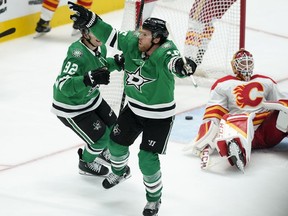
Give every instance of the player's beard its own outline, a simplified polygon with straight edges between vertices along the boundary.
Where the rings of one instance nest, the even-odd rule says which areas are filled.
[[[144,52],[148,51],[150,48],[152,44],[147,45],[149,44],[144,44],[140,42],[138,42],[138,47],[139,51]]]

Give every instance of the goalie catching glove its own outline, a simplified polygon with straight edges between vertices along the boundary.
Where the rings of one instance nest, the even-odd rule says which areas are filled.
[[[195,71],[197,66],[195,62],[192,60],[186,57],[185,58],[186,63],[181,57],[180,57],[176,59],[175,62],[174,68],[175,72],[181,76],[188,76],[193,75]]]
[[[71,14],[70,19],[74,21],[74,23],[73,27],[76,29],[90,28],[92,26],[96,23],[98,19],[101,19],[98,15],[90,11],[82,6],[76,4],[72,2],[68,1],[68,5],[70,10],[71,10],[76,13],[72,15]]]
[[[110,73],[107,69],[106,67],[91,71],[89,71],[84,77],[83,81],[86,86],[90,86],[94,87],[99,84],[103,84],[107,85],[110,81]]]

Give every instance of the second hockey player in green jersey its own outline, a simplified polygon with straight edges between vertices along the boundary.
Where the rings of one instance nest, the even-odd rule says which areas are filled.
[[[107,50],[104,44],[92,33],[86,28],[80,29],[82,36],[80,39],[70,45],[60,73],[57,77],[53,87],[53,98],[52,111],[60,120],[64,125],[70,128],[80,137],[85,141],[84,151],[81,149],[78,150],[79,158],[79,173],[87,175],[105,175],[110,171],[105,165],[110,162],[110,154],[107,148],[109,141],[109,135],[112,127],[116,121],[116,116],[111,108],[101,96],[99,89],[100,84],[109,84],[110,72],[116,69],[120,71],[120,66],[115,62],[113,58],[106,58]]]

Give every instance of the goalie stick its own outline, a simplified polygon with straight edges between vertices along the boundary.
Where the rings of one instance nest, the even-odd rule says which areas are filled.
[[[204,148],[202,152],[201,152],[199,156],[200,156],[201,162],[201,169],[207,169],[210,163],[209,148],[209,146],[208,146]]]
[[[145,0],[141,0],[140,5],[140,7],[138,15],[136,22],[135,30],[138,30],[140,26],[141,21],[144,8],[144,6]],[[120,113],[124,107],[126,98],[126,95],[124,89],[123,90],[121,101],[119,112],[119,115]]]
[[[209,149],[208,145],[200,154],[199,156],[200,156],[201,161],[200,166],[201,164],[201,169],[206,170],[207,170],[212,167],[218,165],[222,163],[227,162],[227,159],[231,158],[233,155],[228,156],[223,158],[222,156],[220,159],[216,160],[210,160]]]
[[[16,28],[11,28],[1,33],[0,34],[0,38],[7,36],[14,33],[16,30]]]

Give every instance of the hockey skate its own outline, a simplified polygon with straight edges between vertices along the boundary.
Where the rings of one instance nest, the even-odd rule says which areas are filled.
[[[110,156],[111,156],[109,151],[106,147],[98,156],[95,160],[97,162],[103,165],[110,166],[111,166]]]
[[[125,169],[125,173],[124,171],[123,175],[119,176],[113,173],[110,173],[107,178],[106,177],[102,183],[102,186],[106,189],[108,189],[120,183],[121,182],[122,182],[131,177],[130,170],[129,166],[126,166]]]
[[[105,166],[101,164],[96,161],[94,161],[90,163],[85,162],[82,158],[82,154],[83,150],[80,148],[79,150],[78,148],[79,162],[79,166],[78,164],[79,170],[79,174],[83,175],[92,176],[101,176],[105,175],[109,173],[109,169]]]
[[[35,34],[34,38],[37,38],[49,32],[50,32],[51,28],[49,24],[51,22],[47,21],[46,21],[42,19],[40,19],[37,24],[35,31],[36,31],[36,36]]]
[[[237,167],[240,171],[244,173],[245,160],[242,152],[237,142],[233,139],[229,141],[228,142],[228,156],[231,163]]]
[[[144,208],[143,212],[143,216],[157,216],[158,214],[159,209],[161,204],[161,200],[159,200],[155,202],[147,202],[146,206]]]

